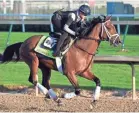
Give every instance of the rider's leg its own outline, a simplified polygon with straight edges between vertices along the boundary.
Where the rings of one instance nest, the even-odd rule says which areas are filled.
[[[59,40],[58,41],[55,52],[54,51],[54,56],[59,56],[60,54],[60,49],[62,46],[65,40],[68,36],[68,33],[64,31],[63,30],[63,34],[61,35]]]

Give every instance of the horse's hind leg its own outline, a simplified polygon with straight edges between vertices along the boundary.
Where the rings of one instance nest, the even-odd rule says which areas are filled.
[[[33,81],[31,73],[31,71],[28,79],[29,83],[30,81],[33,85]]]
[[[50,85],[50,81],[51,73],[51,69],[50,69],[45,66],[41,64],[39,66],[40,70],[41,68],[42,74],[42,85],[45,87],[49,90],[51,88]]]
[[[96,84],[95,94],[94,97],[94,101],[99,99],[101,86],[99,78],[96,77],[93,73],[88,70],[89,71],[86,71],[80,75],[80,76],[92,81],[93,80]]]
[[[38,74],[38,69],[39,61],[36,55],[37,54],[35,54],[31,52],[26,52],[24,53],[25,54],[21,53],[21,56],[25,63],[29,66],[30,70],[30,75],[28,81],[29,79],[29,83],[30,81],[33,85],[34,83],[36,94],[37,97],[38,93],[38,89],[37,85],[38,81],[38,77],[37,72]]]
[[[41,69],[43,77],[42,75],[42,85],[48,89],[48,94],[52,99],[58,103],[58,105],[62,105],[62,102],[61,101],[53,90],[50,86],[50,81],[51,73],[51,69],[47,67],[42,64],[40,64],[39,68]]]
[[[28,65],[30,69],[30,74],[29,81],[33,83],[35,85],[38,81],[38,75],[37,77],[38,69],[39,61],[37,57],[34,53],[30,52],[29,53],[22,55],[22,59],[24,60],[27,65],[28,63]]]

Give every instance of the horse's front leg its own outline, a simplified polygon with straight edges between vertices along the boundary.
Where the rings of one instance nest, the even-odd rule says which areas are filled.
[[[100,96],[100,92],[101,86],[99,78],[98,78],[92,73],[88,70],[88,71],[83,72],[85,73],[80,74],[80,76],[92,81],[92,80],[96,83],[96,87],[94,97],[94,101],[98,100]]]
[[[65,98],[69,99],[74,97],[78,95],[80,95],[80,89],[76,75],[72,73],[68,73],[67,76],[68,79],[71,83],[75,89],[75,92],[67,93],[64,95],[64,99]]]

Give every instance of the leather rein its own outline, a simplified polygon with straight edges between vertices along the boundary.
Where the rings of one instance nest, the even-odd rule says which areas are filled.
[[[76,47],[81,50],[89,54],[90,55],[95,56],[96,53],[90,53],[86,50],[76,44],[75,45]],[[90,37],[83,38],[86,40],[92,40],[98,42],[100,45],[101,40],[99,39],[94,38]]]

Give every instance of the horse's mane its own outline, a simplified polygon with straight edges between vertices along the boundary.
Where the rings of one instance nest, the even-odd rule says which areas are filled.
[[[88,29],[85,35],[86,36],[90,33],[93,27],[94,27],[99,23],[105,22],[106,20],[106,16],[102,15],[101,16],[95,17],[87,23],[89,23]]]

